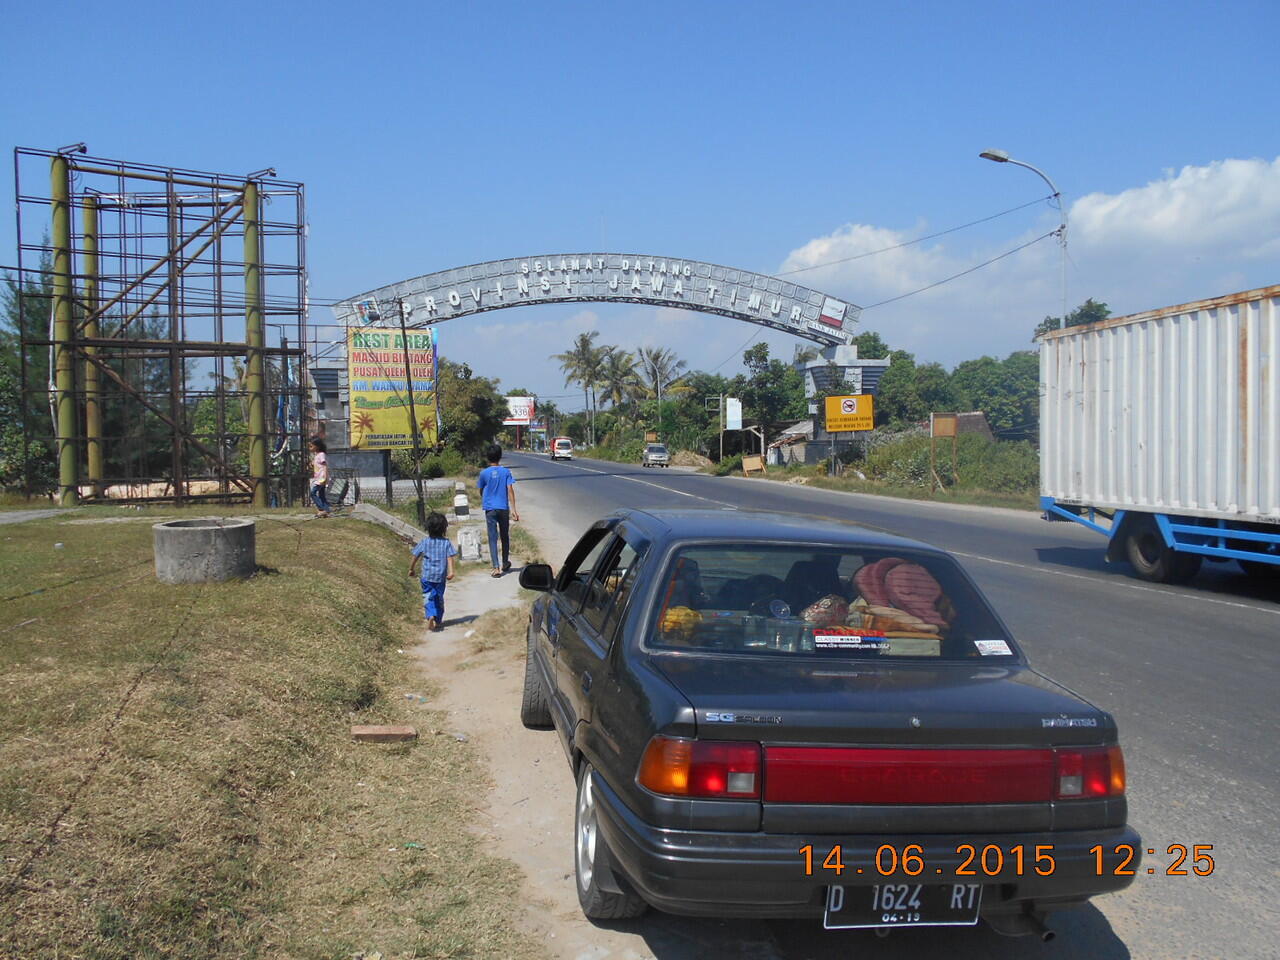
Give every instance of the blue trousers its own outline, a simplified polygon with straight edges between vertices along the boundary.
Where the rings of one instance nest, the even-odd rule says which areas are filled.
[[[311,495],[313,503],[317,509],[326,513],[330,512],[330,506],[327,499],[325,485],[323,484],[316,484],[311,486]]]
[[[442,623],[444,611],[444,595],[446,587],[446,581],[433,582],[429,581],[421,581],[424,603],[424,618],[435,618],[438,623]]]
[[[509,534],[510,511],[505,509],[485,510],[486,526],[492,565],[495,569],[499,569],[499,557],[498,548],[500,539],[502,564],[503,569],[509,565]]]

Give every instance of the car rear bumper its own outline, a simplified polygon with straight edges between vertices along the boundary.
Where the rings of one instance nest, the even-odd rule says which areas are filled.
[[[982,917],[994,917],[1075,906],[1096,895],[1124,889],[1133,881],[1133,874],[1114,874],[1124,857],[1113,852],[1117,846],[1130,845],[1134,854],[1124,868],[1138,873],[1142,850],[1140,836],[1128,826],[1085,831],[967,835],[807,835],[674,830],[656,827],[639,819],[596,774],[595,793],[600,829],[616,866],[647,902],[666,912],[693,916],[822,917],[828,887],[837,883],[847,888],[889,883],[982,883]],[[908,846],[921,859],[908,867],[920,871],[913,876],[903,869],[902,855]],[[844,869],[838,873],[821,865],[836,846]],[[969,856],[963,845],[973,845],[976,855],[969,867],[975,875],[956,874]],[[1002,864],[991,851],[985,870],[979,857],[988,845],[999,848]],[[806,876],[806,862],[801,847],[812,845],[812,873]],[[1037,864],[1046,875],[1036,873],[1036,853],[1053,857]],[[1017,870],[1015,848],[1023,849],[1021,875]],[[1096,846],[1103,848],[1103,871],[1099,873]],[[876,852],[882,848],[881,868],[877,868]]]

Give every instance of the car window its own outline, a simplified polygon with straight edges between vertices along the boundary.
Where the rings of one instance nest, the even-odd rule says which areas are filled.
[[[611,539],[609,528],[600,528],[588,531],[573,549],[557,579],[557,588],[575,608],[586,594],[587,583],[596,564]]]
[[[582,612],[585,619],[606,639],[610,638],[633,583],[638,556],[636,551],[630,544],[624,542],[600,567],[590,582]]]
[[[932,659],[1009,658],[1017,655],[1016,648],[987,603],[949,557],[913,552],[743,543],[685,548],[677,552],[664,576],[658,617],[648,642],[654,646],[763,655],[800,655],[861,659],[889,656]]]

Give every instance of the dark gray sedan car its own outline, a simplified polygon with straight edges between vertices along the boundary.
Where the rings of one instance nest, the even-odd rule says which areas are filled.
[[[1049,935],[1045,915],[1129,885],[1141,862],[1141,840],[1126,824],[1124,765],[1112,716],[1032,669],[999,618],[955,560],[931,547],[828,522],[737,511],[629,511],[596,522],[556,573],[543,564],[522,571],[521,585],[545,592],[531,609],[522,717],[526,726],[556,729],[578,782],[574,863],[581,906],[590,918],[633,917],[649,907],[686,915],[821,918],[828,928],[972,925],[982,918],[1001,933]]]

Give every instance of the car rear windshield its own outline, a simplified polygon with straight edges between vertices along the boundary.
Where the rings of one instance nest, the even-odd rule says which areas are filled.
[[[1007,659],[1017,655],[1013,642],[985,602],[950,558],[904,551],[739,543],[678,549],[663,580],[658,614],[648,644],[660,648],[751,654],[866,659],[889,657],[944,659]]]
[[[572,442],[569,440],[556,440],[555,443],[556,448],[560,449],[569,448],[572,446]]]
[[[667,448],[663,445],[656,445],[652,444],[647,447],[648,452],[661,454],[662,453],[667,453]]]

